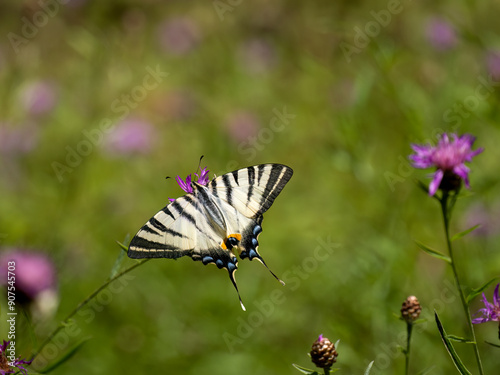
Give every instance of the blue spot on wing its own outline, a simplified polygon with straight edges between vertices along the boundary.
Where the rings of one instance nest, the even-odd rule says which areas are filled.
[[[224,266],[224,262],[221,259],[217,259],[216,262],[217,267],[220,269]]]
[[[206,256],[202,259],[202,263],[205,265],[209,264],[209,263],[213,262],[213,258],[210,256]]]
[[[255,227],[253,229],[253,235],[256,236],[262,232],[262,227],[259,225],[255,225]]]

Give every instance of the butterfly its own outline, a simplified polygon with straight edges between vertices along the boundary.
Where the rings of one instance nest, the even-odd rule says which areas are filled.
[[[226,269],[238,295],[242,309],[245,310],[234,276],[237,269],[237,259],[235,251],[241,259],[258,260],[266,267],[277,280],[284,284],[267,266],[257,249],[259,245],[258,237],[262,230],[263,215],[271,206],[276,198],[293,175],[293,171],[290,167],[280,164],[263,164],[236,170],[208,181],[208,169],[202,168],[197,180],[193,182],[190,174],[184,182],[178,175],[176,180],[187,194],[176,199],[170,199],[170,203],[150,219],[137,233],[131,241],[128,250],[128,256],[135,259],[142,258],[169,258],[174,259],[184,256],[189,256],[195,261],[200,261],[205,265],[214,264],[220,269]]]

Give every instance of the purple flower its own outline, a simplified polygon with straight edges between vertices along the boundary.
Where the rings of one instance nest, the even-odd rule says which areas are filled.
[[[151,150],[154,136],[154,129],[151,124],[143,120],[134,118],[132,119],[126,119],[114,126],[106,141],[105,148],[109,153],[117,155],[124,155],[136,153],[147,153]]]
[[[476,137],[466,134],[459,137],[457,134],[451,134],[452,141],[448,134],[444,133],[439,141],[437,146],[412,144],[412,148],[416,153],[409,157],[413,164],[413,167],[425,169],[425,168],[436,167],[437,169],[429,186],[429,195],[433,196],[439,187],[444,190],[454,190],[458,187],[457,185],[462,179],[468,189],[470,187],[468,178],[469,168],[465,166],[464,162],[471,162],[472,158],[483,151],[483,147],[474,151],[471,149]],[[448,188],[451,184],[452,188]]]
[[[26,154],[33,150],[36,146],[38,139],[38,134],[37,129],[30,124],[13,126],[11,124],[4,122],[0,122],[0,155],[10,155],[12,156]]]
[[[489,52],[486,58],[487,69],[494,80],[499,80],[500,78],[500,51],[496,50],[498,51],[493,51]]]
[[[493,321],[500,321],[500,303],[499,288],[500,284],[497,284],[493,294],[493,303],[489,303],[484,293],[483,294],[483,301],[485,305],[485,308],[479,309],[475,315],[482,314],[482,316],[478,318],[472,319],[472,323],[477,324]]]
[[[193,193],[192,182],[192,178],[191,174],[186,177],[185,181],[183,181],[179,174],[176,178],[176,180],[180,187],[187,193]],[[196,173],[195,174],[197,178],[196,182],[201,185],[205,186],[207,185],[209,180],[208,175],[209,171],[206,166],[205,168],[201,169],[200,167],[200,174]],[[175,199],[168,198],[172,202],[176,201],[175,200]]]
[[[256,136],[261,126],[256,116],[251,112],[243,110],[239,110],[230,114],[226,120],[226,124],[230,138],[239,143],[246,142],[252,137]]]
[[[427,37],[429,41],[435,49],[440,50],[445,50],[453,48],[457,42],[456,34],[454,29],[450,23],[443,19],[439,18],[434,18],[428,23],[427,28]]]
[[[183,18],[179,17],[168,20],[160,25],[158,33],[159,35],[160,46],[165,52],[180,56],[188,53],[196,47],[200,39],[200,33],[197,24],[188,18]]]
[[[10,342],[3,340],[3,343],[0,347],[0,375],[13,374],[19,371],[23,374],[27,375],[27,369],[22,365],[29,365],[32,363],[32,359],[28,361],[23,359],[18,358],[10,361],[10,355],[11,354],[7,353]]]
[[[0,283],[5,283],[7,280],[7,269],[8,262],[15,262],[15,273],[16,277],[15,282],[16,291],[20,292],[29,300],[33,300],[45,290],[56,289],[56,274],[54,266],[51,260],[43,254],[34,252],[14,250],[5,252],[0,256]]]
[[[21,100],[26,111],[32,115],[41,115],[50,112],[55,107],[57,100],[57,96],[55,88],[52,83],[44,81],[38,81],[30,84],[25,88],[21,94]]]
[[[239,55],[243,65],[249,72],[255,74],[267,72],[271,68],[272,68],[276,61],[276,53],[274,47],[263,39],[252,39],[243,44],[240,48]]]

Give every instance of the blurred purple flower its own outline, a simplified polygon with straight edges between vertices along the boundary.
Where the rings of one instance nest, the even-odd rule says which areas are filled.
[[[492,77],[496,80],[500,80],[500,51],[490,51],[487,56],[486,59],[487,68]]]
[[[9,155],[20,155],[28,153],[34,149],[38,139],[38,134],[35,128],[30,125],[15,127],[5,122],[0,122],[0,155],[4,156]]]
[[[176,180],[180,187],[187,193],[193,193],[193,189],[191,185],[192,183],[192,177],[190,173],[183,182],[182,178],[178,175],[176,178]],[[208,175],[209,171],[206,166],[204,169],[200,168],[200,174],[196,173],[195,174],[197,178],[196,182],[200,184],[201,185],[205,186],[208,184],[209,180]],[[175,201],[175,199],[169,198],[168,198],[171,202]]]
[[[250,73],[260,73],[268,71],[276,62],[276,54],[273,46],[266,41],[261,39],[252,39],[243,44],[239,53],[243,64]]]
[[[489,303],[484,293],[482,293],[483,298],[483,302],[486,308],[479,309],[474,315],[482,314],[482,316],[478,318],[472,319],[472,323],[477,324],[493,321],[500,321],[500,301],[499,290],[500,284],[497,284],[493,294],[493,303]]]
[[[447,50],[453,48],[457,43],[457,39],[455,30],[449,22],[444,19],[440,18],[432,18],[427,25],[427,29],[426,31],[428,40],[435,49],[440,50]]]
[[[470,188],[468,178],[469,168],[465,166],[464,162],[471,162],[473,157],[482,152],[483,148],[472,151],[472,146],[476,138],[466,133],[459,137],[455,134],[450,134],[453,139],[451,142],[448,134],[444,133],[439,141],[437,146],[412,144],[412,148],[416,153],[409,157],[414,167],[424,169],[432,167],[438,168],[433,175],[433,179],[429,187],[429,195],[433,196],[439,187],[443,188],[442,182],[454,184],[455,180],[463,180],[467,188]],[[448,191],[454,189],[444,189]]]
[[[161,116],[165,118],[165,122],[174,121],[183,121],[189,119],[196,112],[197,106],[196,100],[190,92],[182,90],[174,90],[167,93],[164,93],[156,97],[154,104],[154,110],[158,112]]]
[[[7,349],[10,343],[10,341],[3,340],[3,344],[0,347],[0,375],[13,374],[18,372],[18,371],[25,375],[27,375],[27,371],[24,365],[30,365],[32,362],[32,360],[24,360],[19,357],[13,361],[10,361],[8,357],[9,353],[7,353]]]
[[[41,115],[50,112],[55,107],[57,100],[57,96],[54,84],[46,81],[37,81],[31,83],[22,90],[21,95],[21,101],[25,110],[30,114],[34,116]]]
[[[3,253],[0,257],[0,283],[4,284],[7,282],[8,262],[15,262],[15,284],[17,300],[21,302],[31,302],[39,297],[45,291],[49,290],[53,291],[57,289],[56,282],[56,274],[54,266],[51,260],[43,254],[28,251],[16,250],[10,250]]]
[[[160,45],[163,51],[169,53],[176,55],[184,55],[191,51],[196,47],[200,40],[200,33],[198,27],[194,21],[188,18],[179,17],[167,20],[160,25],[158,30],[158,34]]]
[[[476,236],[492,236],[500,232],[500,212],[499,207],[487,207],[481,204],[477,204],[468,208],[464,216],[462,224],[464,228],[470,228],[476,225],[481,225],[470,234]]]
[[[151,151],[154,137],[154,128],[150,123],[140,119],[134,118],[128,118],[117,124],[113,127],[107,138],[104,146],[107,152],[116,155],[125,155],[135,153],[147,153]]]
[[[255,136],[260,128],[260,124],[258,120],[254,114],[248,111],[240,110],[230,114],[226,120],[226,124],[230,138],[232,138],[236,143],[240,143],[246,141],[251,137]]]

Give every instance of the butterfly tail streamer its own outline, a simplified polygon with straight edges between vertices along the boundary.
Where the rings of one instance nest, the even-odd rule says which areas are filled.
[[[286,285],[284,281],[277,277],[270,269],[262,258],[262,257],[259,256],[255,258],[258,259],[268,270],[284,287]]]
[[[243,311],[246,311],[246,309],[243,303],[237,286],[234,275],[235,271],[235,270],[231,272],[229,272],[229,277],[233,284],[235,288],[238,295],[239,300],[241,307]]]

